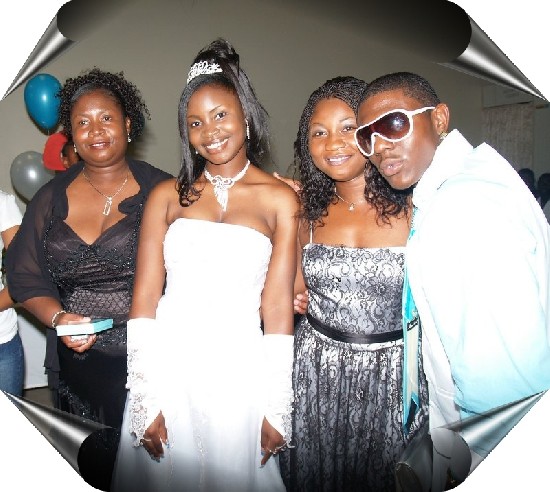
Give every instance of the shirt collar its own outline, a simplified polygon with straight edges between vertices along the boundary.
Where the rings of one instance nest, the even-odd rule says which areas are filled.
[[[462,169],[466,155],[470,153],[473,149],[472,145],[465,139],[459,131],[455,129],[448,134],[438,146],[431,163],[424,173],[413,191],[413,200],[414,206],[420,209],[427,203],[448,178],[456,174]]]

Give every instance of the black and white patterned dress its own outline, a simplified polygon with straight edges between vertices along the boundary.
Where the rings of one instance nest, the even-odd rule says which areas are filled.
[[[407,444],[427,418],[427,387],[422,369],[420,379],[421,407],[414,420],[409,434],[405,436],[402,429],[402,379],[403,339],[379,343],[355,343],[333,339],[386,333],[401,330],[401,304],[405,247],[353,248],[310,243],[303,248],[302,268],[309,294],[308,317],[303,318],[296,331],[294,376],[295,406],[293,437],[294,448],[280,456],[287,489],[299,491],[395,491],[394,465]],[[335,337],[319,333],[319,325],[329,330],[333,328]],[[318,321],[316,329],[311,323]]]

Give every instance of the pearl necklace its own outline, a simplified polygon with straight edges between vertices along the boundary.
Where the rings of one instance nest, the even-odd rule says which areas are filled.
[[[348,210],[348,211],[353,212],[355,209],[356,202],[350,202],[341,197],[335,190],[334,192],[335,194],[338,199],[345,203],[349,205]],[[367,200],[362,200],[364,201],[358,202],[359,203],[363,203]]]
[[[126,184],[128,180],[129,176],[129,168],[126,177],[122,184],[114,194],[110,196],[106,195],[97,188],[91,181],[84,170],[81,171],[84,177],[94,190],[104,197],[106,200],[102,214],[107,217],[110,213],[113,200],[122,190]]]
[[[248,159],[247,162],[243,169],[239,173],[233,177],[223,177],[219,175],[212,176],[205,167],[204,172],[205,176],[214,187],[214,196],[225,212],[227,208],[228,198],[228,190],[239,180],[244,176],[249,166],[250,162]]]

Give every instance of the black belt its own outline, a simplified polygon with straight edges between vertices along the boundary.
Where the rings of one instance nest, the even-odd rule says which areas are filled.
[[[403,330],[397,330],[389,332],[372,334],[357,334],[339,331],[321,322],[308,313],[307,313],[306,317],[313,328],[320,333],[334,340],[342,342],[353,343],[384,343],[398,340],[403,338]]]

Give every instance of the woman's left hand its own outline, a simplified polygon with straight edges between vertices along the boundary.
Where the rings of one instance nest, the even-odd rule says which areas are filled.
[[[263,455],[261,462],[261,466],[264,466],[271,456],[276,455],[287,444],[282,435],[270,424],[264,416],[261,431],[261,448]]]

